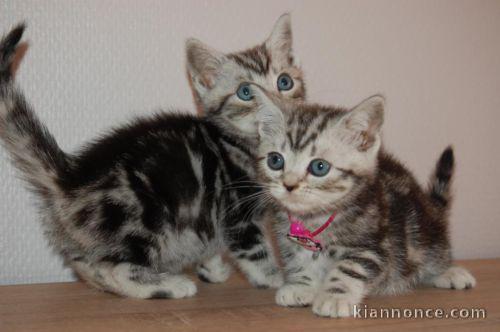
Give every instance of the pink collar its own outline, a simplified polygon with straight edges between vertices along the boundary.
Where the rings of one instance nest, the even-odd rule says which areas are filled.
[[[290,223],[290,229],[287,237],[294,242],[301,245],[306,249],[313,251],[322,251],[322,246],[321,241],[314,238],[322,232],[333,222],[335,218],[337,213],[333,212],[325,223],[321,226],[312,232],[311,232],[306,228],[301,221],[288,214],[288,218]]]

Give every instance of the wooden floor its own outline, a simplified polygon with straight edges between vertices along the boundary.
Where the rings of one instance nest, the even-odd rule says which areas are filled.
[[[500,259],[459,262],[471,270],[478,280],[478,288],[461,291],[430,289],[421,289],[402,296],[368,298],[366,303],[369,308],[440,308],[446,311],[456,308],[484,308],[487,313],[487,319],[364,319],[358,318],[336,319],[321,318],[314,316],[309,308],[279,308],[274,302],[274,290],[261,290],[252,288],[238,274],[234,274],[227,283],[216,285],[199,283],[199,292],[194,298],[177,300],[138,300],[121,298],[113,295],[99,292],[79,282],[71,283],[46,284],[0,287],[0,332],[19,331],[93,331],[214,331],[345,331],[383,330],[388,331],[417,330],[462,331],[479,330],[500,331]]]

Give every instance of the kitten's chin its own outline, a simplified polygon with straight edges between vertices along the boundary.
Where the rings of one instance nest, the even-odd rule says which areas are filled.
[[[295,202],[278,201],[279,205],[288,213],[292,215],[297,217],[316,214],[325,211],[325,207],[315,206],[311,206],[311,204]]]
[[[307,198],[301,197],[300,198],[284,194],[284,196],[277,194],[273,194],[274,199],[283,210],[292,215],[297,217],[314,215],[326,213],[335,210],[336,205],[335,201],[328,205],[320,205],[317,200],[308,200]]]

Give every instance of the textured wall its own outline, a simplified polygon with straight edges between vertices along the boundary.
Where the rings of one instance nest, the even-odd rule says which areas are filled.
[[[455,204],[453,208],[451,231],[456,258],[467,258],[500,256],[500,203],[500,181],[495,171],[500,161],[498,150],[500,114],[500,2],[496,1],[212,1],[105,1],[97,0],[75,1],[4,1],[0,2],[0,31],[5,31],[21,19],[30,25],[26,35],[31,44],[18,73],[18,81],[40,116],[48,125],[64,149],[71,151],[106,128],[161,107],[194,109],[184,73],[183,40],[189,36],[195,36],[222,50],[237,50],[263,40],[280,14],[289,10],[292,14],[296,53],[300,56],[307,75],[310,99],[319,102],[352,105],[371,94],[382,91],[388,99],[385,133],[386,146],[400,156],[416,173],[420,180],[425,181],[439,153],[450,142],[455,145],[458,162]],[[4,151],[0,149],[0,284],[68,280],[72,273],[63,269],[57,256],[51,253],[42,234],[30,196],[20,185]]]

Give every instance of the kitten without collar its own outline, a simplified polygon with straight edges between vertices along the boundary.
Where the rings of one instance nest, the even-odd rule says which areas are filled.
[[[51,245],[80,277],[97,288],[125,296],[141,298],[179,298],[195,295],[196,285],[181,272],[186,266],[197,265],[200,279],[212,282],[222,282],[229,276],[229,269],[218,254],[226,248],[253,285],[260,287],[277,287],[283,283],[267,241],[263,234],[262,205],[259,201],[260,187],[255,184],[253,165],[256,141],[256,120],[245,111],[249,102],[242,102],[235,93],[242,81],[255,80],[262,84],[278,75],[294,76],[294,87],[278,90],[285,96],[300,98],[304,93],[299,69],[292,64],[290,18],[285,14],[277,23],[266,43],[249,51],[224,55],[191,40],[187,44],[188,69],[199,101],[206,110],[206,117],[200,117],[184,114],[161,113],[148,118],[140,118],[113,130],[74,154],[63,153],[45,126],[41,123],[12,79],[11,66],[16,49],[24,30],[22,24],[11,31],[0,43],[0,138],[5,148],[10,152],[13,162],[36,195],[45,231]]]

